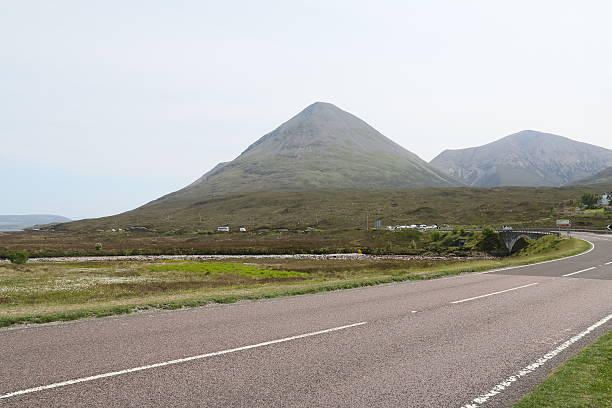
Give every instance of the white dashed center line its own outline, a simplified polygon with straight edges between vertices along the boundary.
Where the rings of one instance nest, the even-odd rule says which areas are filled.
[[[561,276],[565,277],[570,276],[581,273],[586,272],[597,268],[595,267],[589,267],[591,268],[584,269],[576,272],[570,273]]]
[[[491,296],[499,294],[524,288],[535,285],[539,284],[537,283],[532,283],[530,284],[529,284],[504,290],[496,292],[486,294],[474,297],[464,299],[451,302],[451,304],[456,304],[473,300]]]
[[[106,373],[45,385],[21,390],[2,395],[0,395],[0,399],[4,399],[30,393],[62,387],[69,385],[92,381],[131,373],[156,368],[222,355],[261,347],[290,341],[323,334],[346,329],[367,324],[367,322],[361,322],[352,324],[323,330],[284,338],[264,342],[235,348],[168,361]]]

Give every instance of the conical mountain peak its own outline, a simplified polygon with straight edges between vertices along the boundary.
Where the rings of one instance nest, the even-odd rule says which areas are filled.
[[[238,159],[255,154],[270,156],[287,154],[291,156],[300,155],[307,151],[313,154],[327,155],[332,151],[345,150],[365,152],[374,151],[383,151],[389,153],[398,153],[417,157],[384,136],[364,121],[330,103],[322,102],[313,103],[273,131],[264,136],[249,147]]]
[[[416,187],[461,185],[457,181],[431,166],[417,156],[392,141],[362,120],[330,103],[317,102],[310,105],[274,130],[260,138],[233,161],[219,165],[190,185],[160,200],[176,200],[254,191],[328,189],[387,189]]]

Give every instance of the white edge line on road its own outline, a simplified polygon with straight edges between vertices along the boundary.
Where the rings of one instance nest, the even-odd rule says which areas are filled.
[[[611,265],[612,263],[612,261],[610,262],[605,263],[605,265]]]
[[[491,296],[503,293],[520,289],[539,284],[539,283],[535,282],[537,283],[533,283],[521,286],[508,289],[500,291],[490,293],[478,296],[450,302],[452,304],[456,304],[473,300],[477,299]]]
[[[584,272],[589,271],[597,268],[595,267],[591,267],[589,268],[574,272],[562,275],[562,277],[566,277],[570,276]]]
[[[477,408],[487,402],[492,397],[502,392],[523,377],[531,373],[572,345],[611,319],[612,319],[612,314],[610,314],[580,333],[560,345],[543,356],[533,363],[525,367],[517,373],[507,378],[503,381],[496,385],[486,393],[479,396],[467,404],[462,406],[461,408]]]
[[[86,377],[69,380],[42,386],[35,387],[17,391],[2,395],[0,395],[0,399],[4,399],[30,393],[57,388],[69,385],[92,381],[131,373],[156,368],[217,356],[261,347],[290,341],[323,334],[350,328],[367,324],[367,322],[360,322],[352,324],[299,335],[264,342],[210,353],[204,354],[173,360],[137,367]]]
[[[595,245],[594,243],[583,238],[578,238],[590,244],[591,248],[588,250],[579,254],[557,259],[549,260],[536,263],[507,267],[486,271],[474,273],[470,273],[462,276],[466,276],[491,273],[508,270],[535,266],[554,262],[561,261],[576,257],[585,255],[589,253],[595,249]]]

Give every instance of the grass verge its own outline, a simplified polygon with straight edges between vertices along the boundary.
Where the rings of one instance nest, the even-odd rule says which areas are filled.
[[[597,408],[612,407],[612,332],[608,332],[578,354],[570,359],[557,369],[541,384],[532,392],[512,406],[515,408]]]
[[[157,309],[168,310],[205,305],[211,303],[231,303],[243,300],[253,300],[314,293],[412,280],[423,280],[540,262],[579,254],[591,248],[587,242],[575,239],[567,240],[550,236],[533,242],[521,254],[505,258],[488,260],[400,261],[368,261],[364,262],[338,261],[331,262],[294,260],[280,261],[243,260],[239,263],[166,263],[155,265],[139,262],[121,264],[12,266],[4,265],[0,269],[0,298],[0,327],[22,324],[72,320],[93,317],[102,317]],[[70,270],[62,273],[61,268]]]

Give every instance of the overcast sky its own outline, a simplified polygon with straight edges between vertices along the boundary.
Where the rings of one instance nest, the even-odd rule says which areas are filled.
[[[218,162],[236,158],[247,146],[315,101],[330,102],[360,117],[393,140],[428,161],[444,149],[478,146],[523,129],[547,131],[612,149],[612,3],[605,1],[491,1],[332,1],[164,1],[0,0],[0,175],[4,189],[0,190],[0,214],[53,213],[75,218],[109,215],[133,208],[192,182]]]

